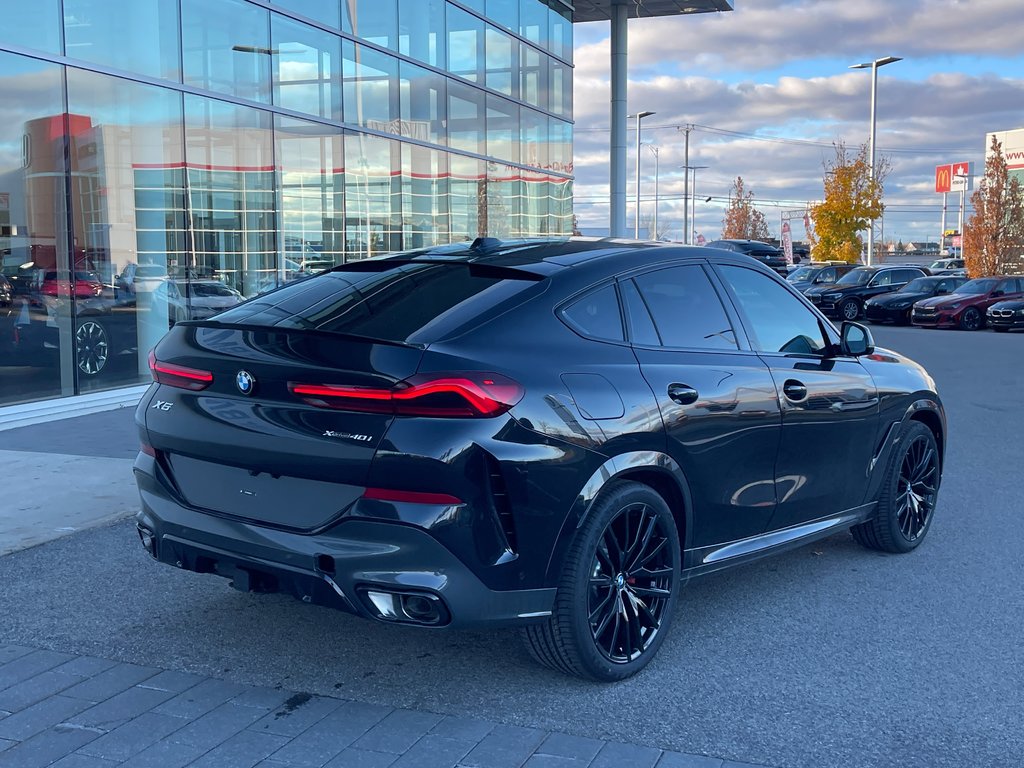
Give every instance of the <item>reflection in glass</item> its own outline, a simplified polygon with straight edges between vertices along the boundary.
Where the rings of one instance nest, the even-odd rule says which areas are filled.
[[[519,162],[519,117],[520,109],[517,104],[493,95],[487,95],[486,99],[487,107],[487,152],[490,156],[511,162]]]
[[[524,45],[521,48],[520,87],[520,96],[521,100],[531,105],[546,109],[547,105],[548,64],[550,59],[532,47]]]
[[[386,133],[399,133],[398,124],[400,113],[398,78],[398,59],[368,47],[346,41],[343,45],[345,121]]]
[[[518,33],[519,29],[519,0],[486,0],[486,16],[497,23],[514,32]]]
[[[487,179],[484,161],[459,155],[452,155],[450,159],[451,173],[450,180],[451,242],[472,240],[487,233]]]
[[[568,61],[572,60],[573,45],[571,11],[558,3],[552,3],[548,11],[549,27],[548,25],[549,39],[548,49],[552,54]]]
[[[181,15],[184,79],[186,84],[251,100],[269,103],[271,88],[271,60],[273,52],[270,46],[268,16],[267,10],[241,0],[220,0],[216,4],[205,0],[181,0]]]
[[[0,404],[72,394],[74,384],[71,313],[73,284],[67,251],[67,233],[60,215],[64,210],[65,188],[65,136],[67,132],[62,97],[61,68],[38,60],[0,52],[0,96],[6,104],[17,105],[17,118],[0,121],[0,176],[5,180],[0,196],[0,388]],[[71,130],[88,131],[88,121],[68,120]],[[82,282],[94,288],[98,281],[88,274]],[[84,272],[88,270],[84,252],[79,254]],[[42,291],[47,273],[52,276],[46,292]]]
[[[509,35],[488,25],[485,36],[486,46],[486,86],[501,93],[511,96],[515,95],[514,86],[518,85],[518,76],[517,71],[519,55],[519,44]]]
[[[572,154],[572,125],[557,118],[549,118],[549,136],[547,144],[549,154],[547,167],[553,170],[571,174],[573,169]]]
[[[542,114],[527,108],[522,108],[520,122],[520,144],[521,162],[537,168],[547,168],[549,163],[548,128],[548,117]]]
[[[272,0],[272,4],[305,16],[335,29],[341,29],[341,7],[338,0],[331,0],[327,3],[323,0]],[[351,32],[351,28],[347,26],[343,31]]]
[[[268,268],[257,281],[260,292],[343,262],[345,254],[344,233],[344,164],[343,138],[341,130],[320,124],[277,116],[275,122],[277,181],[280,203],[277,268]]]
[[[341,55],[341,40],[336,36],[272,13],[273,75],[274,104],[285,108],[340,121],[342,116]]]
[[[276,242],[273,148],[270,113],[189,94],[185,98],[185,129],[187,172],[186,177],[194,251],[184,266],[192,276],[202,279],[218,279],[249,297],[259,292],[261,276],[274,269]]]
[[[455,81],[448,81],[448,110],[449,146],[454,148],[485,155],[486,140],[484,128],[485,94],[478,89]]]
[[[444,69],[447,60],[446,53],[445,0],[399,0],[399,52],[414,59]]]
[[[33,48],[55,54],[61,54],[60,45],[60,0],[34,0],[34,2],[3,2],[3,18],[0,24],[0,46],[8,44]]]
[[[401,135],[422,141],[443,145],[446,141],[446,78],[432,71],[401,61],[400,68],[400,93]]]
[[[406,143],[402,148],[402,204],[403,216],[402,249],[411,249],[447,243],[450,238],[448,180],[448,154],[439,151]]]
[[[448,71],[469,81],[482,83],[484,79],[482,69],[485,62],[484,41],[484,21],[453,6],[449,5],[447,10],[448,44]]]
[[[347,0],[352,31],[358,37],[386,48],[398,50],[398,17],[397,0]]]
[[[520,35],[527,40],[534,43],[543,48],[547,48],[548,34],[548,9],[545,0],[520,0]]]
[[[521,210],[522,202],[522,190],[521,171],[516,167],[495,163],[489,163],[487,173],[487,218],[486,235],[506,239],[522,236]]]
[[[68,56],[128,71],[141,73],[153,77],[180,81],[178,25],[178,5],[176,0],[155,0],[143,3],[136,0],[64,0],[65,43]]]
[[[552,113],[565,116],[572,115],[572,68],[568,65],[552,60],[550,60],[550,68],[549,109]]]
[[[395,141],[360,133],[346,135],[345,146],[346,245],[345,250],[347,259],[366,258],[402,249],[402,213],[401,143]]]

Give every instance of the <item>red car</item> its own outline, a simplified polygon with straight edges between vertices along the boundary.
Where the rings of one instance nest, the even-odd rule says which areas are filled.
[[[953,293],[922,300],[914,305],[911,317],[912,323],[917,326],[978,330],[984,326],[987,307],[1003,300],[1024,297],[1024,278],[1007,276],[993,276],[971,280],[958,287]]]
[[[103,290],[103,284],[95,273],[84,271],[75,271],[74,279],[69,285],[68,281],[58,279],[57,272],[46,272],[40,290],[41,294],[51,296],[68,296],[73,295],[77,298],[93,298],[100,295]]]

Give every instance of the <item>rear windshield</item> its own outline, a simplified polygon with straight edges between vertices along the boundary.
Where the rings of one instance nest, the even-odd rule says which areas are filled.
[[[216,323],[277,328],[313,330],[394,342],[420,344],[436,341],[456,329],[476,321],[485,313],[535,285],[537,278],[524,274],[524,279],[512,279],[506,274],[496,275],[464,263],[407,263],[380,272],[336,271],[292,284],[260,296],[218,315]]]

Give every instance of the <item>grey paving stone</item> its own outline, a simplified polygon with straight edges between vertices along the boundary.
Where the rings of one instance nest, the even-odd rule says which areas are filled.
[[[90,702],[57,695],[43,700],[0,721],[0,738],[23,741],[77,714],[90,706]]]
[[[0,752],[2,752],[18,743],[18,742],[12,740],[4,739],[0,739]]]
[[[334,758],[382,720],[393,711],[389,708],[351,702],[338,702],[338,706],[327,715],[297,735],[293,740],[272,756],[273,759],[297,766],[321,766]]]
[[[72,659],[71,655],[51,651],[35,650],[17,657],[0,667],[0,691],[60,665]]]
[[[470,718],[451,716],[446,716],[431,730],[431,734],[448,738],[473,740],[478,742],[488,735],[497,725],[492,722]]]
[[[133,687],[81,712],[67,720],[73,724],[99,728],[107,732],[117,728],[134,718],[152,709],[173,696],[170,692],[161,690]]]
[[[139,684],[140,687],[157,689],[179,694],[190,689],[204,681],[202,676],[176,671],[163,671]]]
[[[661,757],[661,750],[636,745],[613,742],[608,742],[600,751],[592,764],[592,768],[653,768]]]
[[[262,732],[245,730],[236,734],[219,746],[208,752],[191,764],[189,768],[249,768],[276,752],[289,741],[288,737]]]
[[[754,764],[732,761],[724,761],[722,764],[722,768],[770,768],[772,767],[760,764]]]
[[[524,764],[523,768],[588,768],[590,762],[574,758],[534,753]]]
[[[205,747],[204,751],[209,750],[221,744],[240,731],[255,723],[263,714],[262,710],[236,706],[225,703],[198,718],[168,737],[169,741],[200,747]]]
[[[73,659],[55,668],[53,671],[71,675],[75,675],[83,677],[91,677],[117,666],[117,662],[90,656],[81,656]]]
[[[452,768],[458,765],[459,761],[475,747],[478,742],[462,739],[452,739],[428,734],[418,741],[393,764],[395,768]]]
[[[538,755],[544,755],[575,759],[587,763],[591,762],[606,743],[600,740],[557,733],[551,733],[544,741],[536,751]]]
[[[213,710],[246,690],[244,686],[213,679],[206,679],[156,707],[154,711],[158,713],[180,717],[191,718],[197,718]]]
[[[353,746],[366,750],[402,754],[408,750],[442,720],[443,716],[431,713],[400,709],[392,712],[355,742]]]
[[[386,768],[392,765],[398,759],[397,755],[351,748],[347,748],[336,757],[324,766],[324,768]],[[267,768],[276,768],[274,765]],[[276,764],[280,766],[285,764]]]
[[[113,730],[78,750],[80,754],[112,760],[125,761],[181,728],[188,722],[182,719],[150,712],[146,712]]]
[[[305,731],[339,708],[343,704],[340,700],[300,693],[295,693],[285,703],[256,722],[251,729],[287,736],[296,736]]]
[[[281,706],[294,695],[292,691],[265,687],[253,687],[247,689],[232,699],[230,703],[240,706],[253,707],[268,710],[276,709]]]
[[[130,763],[130,768],[182,768],[202,756],[209,749],[202,747],[170,741],[164,738],[131,758]]]
[[[24,646],[10,644],[8,645],[0,645],[0,666],[21,657],[29,654],[37,649]]]
[[[82,754],[76,752],[64,757],[52,764],[51,768],[113,768],[120,763]]]
[[[50,765],[98,737],[99,733],[91,729],[73,728],[54,726],[38,733],[3,753],[3,768],[36,768]]]
[[[48,697],[60,692],[82,681],[83,677],[78,675],[64,674],[55,670],[48,670],[8,687],[0,692],[0,710],[8,712],[17,712]]]
[[[722,768],[723,764],[723,760],[719,758],[673,752],[665,752],[657,764],[657,768]]]
[[[131,664],[120,663],[64,691],[63,695],[68,697],[86,700],[95,703],[103,701],[131,688],[157,674],[159,669]]]
[[[478,768],[520,768],[542,742],[547,734],[540,730],[514,726],[498,725],[461,761],[462,765]]]

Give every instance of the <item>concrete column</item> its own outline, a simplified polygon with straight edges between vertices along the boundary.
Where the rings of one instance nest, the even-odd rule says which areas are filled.
[[[626,189],[627,89],[628,6],[626,0],[613,0],[611,26],[611,136],[610,189],[610,236],[615,237],[626,237]]]

